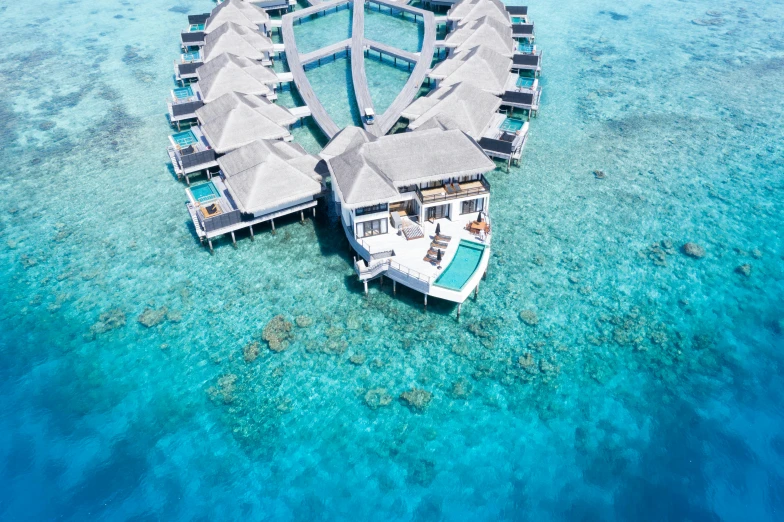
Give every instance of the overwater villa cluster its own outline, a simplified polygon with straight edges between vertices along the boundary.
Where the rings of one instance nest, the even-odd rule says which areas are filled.
[[[495,158],[508,166],[520,158],[527,139],[530,118],[539,111],[541,54],[534,44],[534,31],[525,7],[507,7],[499,0],[434,0],[413,8],[403,0],[311,0],[312,6],[297,10],[295,0],[224,0],[209,13],[189,16],[189,28],[181,34],[183,54],[175,65],[176,86],[168,103],[169,120],[178,130],[170,138],[169,156],[176,176],[187,181],[188,208],[197,236],[213,250],[213,238],[229,234],[236,245],[236,232],[267,222],[288,214],[315,211],[320,197],[336,212],[355,255],[354,268],[366,290],[371,279],[389,277],[396,292],[398,282],[423,294],[425,306],[429,295],[461,304],[477,288],[488,267],[492,230],[489,213],[490,185],[485,175],[496,168]],[[352,85],[362,126],[338,127],[310,85],[304,68],[341,52],[350,57]],[[304,54],[299,53],[293,27],[304,19],[348,6],[353,8],[350,38]],[[417,53],[365,38],[365,11],[373,6],[424,24],[424,35]],[[363,61],[370,51],[409,63],[410,76],[392,103],[378,115],[370,94]],[[310,154],[293,141],[290,129],[310,117],[329,141],[318,156]],[[287,108],[275,103],[279,89],[287,85],[298,92],[306,106]],[[287,72],[275,72],[274,59],[286,61]],[[208,181],[191,185],[191,178],[205,175]],[[280,35],[283,43],[273,43],[273,30]]]

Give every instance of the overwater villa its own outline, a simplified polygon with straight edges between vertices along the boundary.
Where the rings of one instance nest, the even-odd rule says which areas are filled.
[[[461,303],[476,289],[486,269],[490,253],[489,184],[484,175],[496,168],[476,142],[462,131],[432,129],[424,131],[396,134],[363,141],[326,161],[333,183],[333,197],[338,206],[341,222],[350,244],[361,258],[354,263],[357,273],[366,286],[368,280],[384,276],[423,293],[451,301]]]
[[[271,65],[270,58],[274,48],[273,42],[260,32],[232,22],[227,22],[206,36],[206,42],[201,52],[204,63],[208,62],[224,53],[261,62],[264,65]]]
[[[229,234],[236,245],[235,231],[247,229],[253,238],[255,225],[270,222],[273,233],[275,229],[274,219],[297,212],[304,221],[304,210],[310,210],[314,216],[318,198],[322,196],[325,190],[323,179],[325,165],[321,159],[308,154],[298,145],[281,141],[267,141],[257,140],[219,158],[220,172],[209,181],[186,189],[188,199],[187,206],[198,238],[212,250],[212,240],[216,237]]]
[[[286,109],[262,97],[231,92],[205,105],[196,111],[202,132],[218,154],[224,154],[260,139],[269,140],[282,139],[291,142],[291,135],[288,128],[300,119],[293,115]]]
[[[277,98],[275,89],[280,80],[273,70],[260,64],[256,61],[226,53],[222,53],[197,69],[198,82],[202,93],[204,102],[208,103],[230,92],[235,92],[260,96],[264,96],[271,100]]]
[[[175,172],[180,179],[185,179],[190,185],[190,176],[203,172],[209,173],[209,169],[218,166],[216,153],[198,125],[195,125],[186,130],[175,133],[169,137],[170,145],[166,150]]]
[[[181,32],[181,44],[183,49],[200,46],[204,44],[204,38],[205,34],[204,30],[206,21],[210,17],[209,13],[204,14],[190,15],[188,17],[188,28]]]
[[[507,170],[513,161],[519,161],[527,140],[529,123],[497,112],[502,104],[502,99],[466,83],[461,83],[451,87],[442,87],[433,91],[427,96],[418,99],[404,111],[403,116],[410,120],[408,130],[424,130],[432,128],[448,129],[459,129],[475,139],[489,157],[500,159],[507,163]]]
[[[511,72],[512,59],[483,46],[479,46],[472,49],[456,53],[438,64],[428,73],[428,77],[433,80],[436,86],[450,86],[459,83],[469,83],[489,93],[500,96],[505,92],[507,86],[516,82],[517,74]]]
[[[510,24],[502,22],[495,18],[485,16],[478,19],[459,26],[458,28],[448,34],[443,41],[444,47],[448,49],[450,55],[480,46],[488,48],[505,57],[510,58],[516,53],[516,42],[511,38],[512,32]]]
[[[193,83],[172,89],[171,96],[167,101],[167,105],[169,120],[170,124],[175,125],[180,129],[181,123],[196,119],[196,111],[204,105],[202,94],[198,83]]]

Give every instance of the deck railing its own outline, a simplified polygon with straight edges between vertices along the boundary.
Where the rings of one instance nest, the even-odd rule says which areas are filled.
[[[482,187],[475,187],[468,189],[461,189],[458,191],[451,193],[424,195],[421,189],[417,188],[417,195],[422,203],[427,203],[437,201],[443,201],[465,197],[474,194],[480,194],[490,192],[490,184],[483,175],[478,181],[481,183]]]
[[[355,264],[355,270],[361,279],[369,279],[375,277],[381,273],[390,269],[394,270],[404,275],[422,282],[428,285],[432,282],[433,278],[399,263],[389,258],[388,258],[371,263],[364,268],[361,264],[362,260],[357,260]]]

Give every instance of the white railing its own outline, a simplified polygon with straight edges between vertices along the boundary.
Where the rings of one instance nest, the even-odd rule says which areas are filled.
[[[355,262],[355,269],[358,275],[363,279],[369,279],[374,277],[387,270],[393,270],[403,275],[418,280],[430,286],[433,278],[399,263],[390,258],[386,258],[372,263],[364,268],[361,264],[362,259]]]

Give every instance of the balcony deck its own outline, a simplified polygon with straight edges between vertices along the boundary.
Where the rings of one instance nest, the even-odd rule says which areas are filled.
[[[489,182],[483,177],[479,180],[460,183],[454,183],[428,189],[422,189],[417,192],[421,202],[426,205],[432,203],[457,199],[489,193],[490,189]]]

